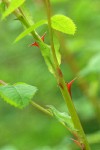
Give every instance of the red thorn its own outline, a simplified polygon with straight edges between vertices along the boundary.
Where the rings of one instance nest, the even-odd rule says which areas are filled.
[[[36,42],[35,42],[30,45],[28,46],[35,46],[39,47],[39,44]],[[41,39],[44,43],[44,37],[45,39],[46,31],[41,38]]]
[[[66,83],[67,88],[70,95],[71,97],[71,87],[73,82],[75,81],[77,77],[75,78],[68,83]]]
[[[84,150],[83,149],[82,143],[81,143],[77,140],[71,138],[71,140],[73,140],[76,145],[82,149],[80,150]]]
[[[44,37],[45,39],[46,31],[43,36],[42,35],[41,39],[44,43]]]
[[[33,43],[29,46],[35,46],[39,47],[38,43],[36,42]]]

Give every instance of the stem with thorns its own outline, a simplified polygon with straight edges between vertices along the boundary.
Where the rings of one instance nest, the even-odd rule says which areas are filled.
[[[76,111],[74,105],[70,96],[66,87],[66,85],[62,72],[58,63],[54,47],[53,40],[53,32],[51,26],[51,9],[50,2],[49,0],[45,0],[47,10],[48,22],[49,30],[50,34],[51,48],[54,62],[55,70],[55,76],[57,80],[57,84],[58,84],[62,94],[66,103],[70,114],[75,128],[78,130],[78,136],[80,141],[84,146],[83,150],[90,150],[90,148],[86,137],[82,127]],[[29,28],[31,26],[29,22],[28,23],[28,18],[25,17],[27,16],[25,16],[23,11],[22,10],[20,6],[19,8],[14,11],[15,16],[19,19],[18,20],[26,26],[26,28]],[[41,39],[39,35],[34,31],[31,32],[31,33],[34,38],[38,41],[41,41]],[[7,0],[3,0],[8,7],[10,3],[8,0]]]
[[[75,128],[79,130],[79,137],[81,141],[84,145],[84,149],[82,150],[90,150],[90,148],[86,137],[84,131],[82,127],[76,111],[73,103],[66,87],[65,81],[61,70],[59,64],[58,64],[55,52],[53,41],[53,32],[51,26],[51,11],[50,0],[45,0],[45,2],[47,10],[48,23],[50,35],[51,42],[51,46],[52,54],[54,59],[56,70],[56,74],[57,72],[56,76],[59,87],[66,103],[70,114],[72,118],[74,126],[75,126]]]

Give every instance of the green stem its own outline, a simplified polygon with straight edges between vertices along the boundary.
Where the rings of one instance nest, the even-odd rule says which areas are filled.
[[[66,46],[66,42],[64,36],[62,34],[58,33],[57,32],[57,36],[59,40],[61,46],[62,44],[63,48],[63,59],[62,57],[63,61],[65,61],[67,63],[75,75],[76,76],[80,70],[80,69],[76,60],[72,53],[70,53],[69,47]],[[92,104],[95,110],[95,112],[99,125],[100,123],[100,105],[98,104],[98,100],[96,96],[97,95],[90,95],[88,91],[89,88],[86,80],[84,79],[86,78],[81,78],[83,77],[79,78],[78,79],[78,83],[81,90],[85,92],[84,93],[90,101]]]
[[[28,17],[27,19],[22,9],[21,8],[20,6],[18,9],[17,7],[16,11],[15,9],[13,13],[14,13],[14,14],[21,23],[24,24],[25,27],[28,28],[31,26],[29,22],[28,21]],[[31,33],[34,38],[38,41],[41,41],[41,39],[39,35],[34,31],[31,32]],[[10,4],[10,1],[8,0],[2,0],[6,5],[8,8]]]
[[[48,20],[48,24],[49,28],[50,38],[51,48],[52,52],[55,65],[55,68],[58,68],[59,65],[57,59],[54,46],[53,37],[53,32],[51,26],[51,9],[47,9],[50,8],[50,1],[46,0],[45,2],[46,4],[47,12],[48,16],[47,14]]]
[[[51,116],[49,117],[54,117],[53,113],[51,112],[47,109],[41,106],[33,101],[29,102],[37,109],[41,111],[47,115]],[[72,132],[63,122],[59,122],[68,130],[69,130],[70,134],[71,132],[73,136],[74,135],[77,139],[78,138],[77,135],[77,133],[76,132]]]
[[[24,24],[26,28],[29,28],[31,26],[29,22],[28,21],[28,20],[25,15],[22,9],[21,8],[20,6],[19,10],[21,14],[21,17],[19,17],[19,20]],[[31,33],[34,38],[38,41],[41,41],[41,39],[39,35],[34,31],[31,32]]]
[[[73,123],[76,129],[78,129],[79,133],[79,137],[81,141],[84,145],[84,146],[83,150],[90,150],[90,148],[86,137],[82,127],[76,111],[73,103],[66,87],[65,81],[61,70],[58,64],[55,52],[53,41],[53,34],[51,26],[51,9],[50,2],[49,0],[45,0],[47,10],[48,20],[48,24],[50,33],[51,45],[52,52],[55,64],[57,75],[56,74],[58,84],[60,88],[62,94],[67,105],[68,109],[73,121]]]
[[[31,101],[31,104],[36,108],[46,114],[52,117],[53,117],[53,114],[48,110],[38,104],[33,101]]]

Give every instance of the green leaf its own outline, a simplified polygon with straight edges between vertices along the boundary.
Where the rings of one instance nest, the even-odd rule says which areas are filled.
[[[46,107],[50,107],[49,108],[54,115],[58,121],[65,125],[67,125],[67,127],[71,130],[75,131],[77,129],[75,129],[72,121],[71,116],[70,116],[65,112],[60,112],[53,106],[50,105]]]
[[[2,19],[3,19],[12,13],[12,12],[23,4],[25,0],[12,0],[10,3],[10,5],[7,10],[3,13]]]
[[[59,65],[61,64],[61,55],[59,49],[60,49],[60,45],[58,40],[56,36],[54,35],[53,34],[53,39],[55,51],[56,55]]]
[[[52,48],[43,42],[41,41],[37,42],[39,43],[39,45],[42,55],[44,58],[45,62],[48,67],[49,71],[53,74],[54,74],[54,70],[53,63],[54,65],[53,61],[51,49]]]
[[[69,18],[65,16],[61,15],[56,15],[51,18],[51,22],[52,28],[65,33],[70,34],[74,34],[76,29],[76,27],[72,20]],[[24,31],[16,38],[14,42],[17,42],[23,38],[31,32],[37,28],[44,24],[48,24],[47,20],[42,20],[34,24],[30,27]]]
[[[0,86],[0,95],[4,100],[5,101],[10,104],[16,107],[21,108],[26,107],[24,106],[28,105],[32,98],[35,93],[36,93],[37,89],[36,87],[29,85],[25,83],[20,83],[22,82],[18,83],[17,83],[13,85],[8,85],[10,84]]]
[[[100,73],[100,66],[99,68],[100,60],[100,53],[97,54],[91,58],[86,67],[82,69],[79,73],[80,76],[85,76],[91,73]]]
[[[48,67],[49,71],[53,74],[54,74],[54,65],[52,53],[51,48],[50,46],[41,41],[38,41],[39,47],[41,51],[42,55],[44,58],[45,62]],[[59,62],[59,66],[61,62],[61,56],[59,52],[59,45],[57,39],[54,37],[53,39],[55,43],[54,44],[56,54],[58,62]]]
[[[72,34],[73,36],[76,30],[76,27],[72,20],[70,18],[63,15],[56,15],[52,17],[51,20],[51,25],[53,29],[60,31],[67,34]]]
[[[34,24],[23,32],[16,38],[14,42],[17,42],[23,38],[31,32],[42,25],[47,23],[47,21],[46,20],[42,20]]]
[[[28,17],[28,21],[30,25],[33,25],[34,23],[30,10],[24,5],[23,6],[22,4],[21,9],[24,13],[24,15],[27,19]],[[26,29],[26,28],[25,27],[25,29]]]

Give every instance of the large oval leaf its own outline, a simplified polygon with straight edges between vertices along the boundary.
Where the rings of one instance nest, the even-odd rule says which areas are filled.
[[[21,108],[26,107],[24,106],[28,105],[32,98],[35,93],[36,93],[37,89],[36,87],[29,85],[25,83],[17,83],[13,85],[8,85],[10,84],[0,86],[0,96],[8,103],[16,107]]]
[[[73,35],[75,33],[76,29],[76,27],[74,23],[70,18],[63,15],[56,15],[52,17],[51,20],[51,24],[52,28],[67,34],[72,34]]]

